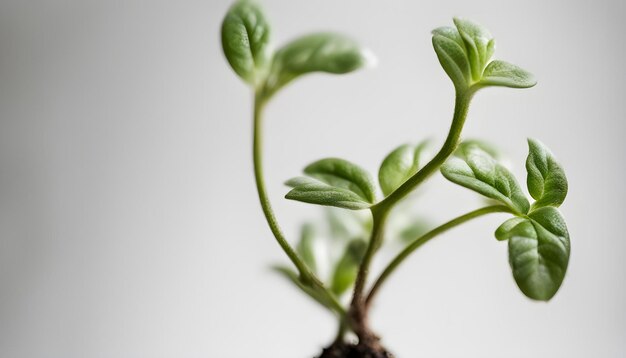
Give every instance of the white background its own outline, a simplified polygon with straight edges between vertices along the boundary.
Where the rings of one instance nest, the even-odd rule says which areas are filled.
[[[268,270],[269,264],[286,261],[269,233],[256,200],[251,165],[251,94],[227,66],[219,42],[219,27],[229,1],[1,1],[0,6],[0,356],[9,358],[136,357],[313,357],[335,334],[333,319]],[[442,236],[415,254],[388,284],[374,307],[372,322],[388,347],[400,357],[623,357],[626,353],[626,240],[623,236],[625,164],[624,5],[623,1],[331,1],[264,1],[277,44],[312,30],[335,30],[350,34],[378,55],[379,67],[343,77],[312,75],[284,89],[267,110],[267,180],[280,222],[291,239],[304,219],[321,217],[319,208],[283,200],[285,179],[297,175],[305,164],[325,156],[345,157],[375,172],[384,155],[396,145],[431,137],[439,145],[448,128],[454,93],[431,48],[429,31],[461,14],[489,27],[498,41],[495,57],[518,64],[534,72],[540,83],[531,90],[489,89],[478,94],[470,111],[464,136],[485,138],[502,148],[523,183],[527,136],[539,138],[550,147],[567,170],[571,193],[562,208],[571,232],[572,250],[569,272],[558,295],[548,304],[529,301],[519,292],[511,276],[504,243],[495,242],[493,231],[506,215],[489,216]],[[436,176],[415,205],[435,224],[482,205],[475,195]]]

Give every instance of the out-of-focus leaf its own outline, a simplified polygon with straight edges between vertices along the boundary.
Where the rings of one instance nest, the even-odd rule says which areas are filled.
[[[331,287],[332,292],[339,296],[343,294],[351,287],[352,287],[356,279],[358,272],[358,268],[360,264],[367,247],[366,242],[360,239],[355,239],[349,243],[343,255],[337,263],[334,270],[330,287]]]
[[[315,253],[315,241],[316,239],[315,230],[312,224],[308,223],[302,226],[301,230],[300,239],[296,247],[296,251],[310,270],[314,273],[317,273],[317,261]]]
[[[293,270],[287,267],[281,266],[275,266],[271,268],[293,284],[308,296],[318,303],[331,311],[334,311],[333,305],[326,297],[326,296],[318,291],[314,288],[310,286],[303,283],[300,279],[299,275]]]
[[[277,51],[274,57],[271,69],[266,85],[266,91],[269,96],[293,80],[303,75],[314,72],[322,72],[334,74],[345,74],[356,70],[373,61],[373,55],[363,49],[353,40],[343,35],[332,33],[313,33],[299,38],[287,44]]]

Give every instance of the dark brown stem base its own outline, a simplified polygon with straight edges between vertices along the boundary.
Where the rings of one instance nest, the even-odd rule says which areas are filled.
[[[379,344],[373,346],[365,344],[353,344],[342,342],[335,343],[327,348],[325,348],[319,358],[393,358],[395,357]]]

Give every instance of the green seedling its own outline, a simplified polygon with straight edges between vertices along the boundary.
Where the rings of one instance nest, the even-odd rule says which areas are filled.
[[[389,277],[419,247],[448,230],[489,213],[508,213],[511,217],[494,230],[497,241],[508,241],[509,261],[514,279],[523,294],[533,300],[548,301],[557,293],[563,281],[569,261],[570,241],[565,221],[558,208],[566,197],[568,186],[564,171],[548,148],[537,140],[528,139],[529,152],[526,162],[528,196],[513,174],[499,162],[492,148],[477,140],[461,142],[461,136],[472,98],[479,90],[488,87],[529,88],[536,84],[534,77],[520,67],[494,58],[495,40],[485,28],[469,20],[454,18],[454,26],[440,27],[432,31],[432,42],[437,58],[455,88],[455,106],[448,135],[438,151],[426,161],[423,154],[424,144],[402,145],[392,151],[382,162],[377,178],[358,165],[340,158],[325,158],[306,166],[302,175],[286,181],[290,188],[285,197],[295,201],[370,213],[366,219],[330,214],[328,239],[335,241],[332,263],[324,279],[320,278],[320,250],[315,249],[318,235],[312,226],[304,226],[299,244],[293,247],[282,232],[272,209],[264,182],[262,146],[263,112],[269,101],[289,83],[307,74],[318,72],[345,74],[365,67],[373,56],[349,37],[329,32],[305,35],[274,50],[271,44],[271,31],[267,18],[256,3],[244,0],[235,3],[227,13],[222,26],[223,53],[233,69],[254,91],[254,130],[253,149],[254,173],[261,206],[274,237],[294,267],[278,266],[277,270],[304,292],[337,317],[339,330],[336,341],[321,353],[321,357],[391,357],[369,325],[368,314],[374,299]],[[368,286],[371,263],[385,241],[386,228],[393,208],[439,170],[447,180],[485,196],[490,204],[460,216],[424,232],[422,224],[395,231],[400,237],[414,232],[415,238],[396,241],[405,245]],[[357,233],[342,224],[357,221]],[[345,340],[350,331],[359,339],[354,343]]]

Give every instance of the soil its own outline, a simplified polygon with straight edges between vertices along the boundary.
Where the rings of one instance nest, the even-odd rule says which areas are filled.
[[[331,347],[325,348],[319,358],[394,358],[394,356],[381,347],[377,348],[373,348],[365,345],[359,344],[358,345],[346,343],[335,343]]]

